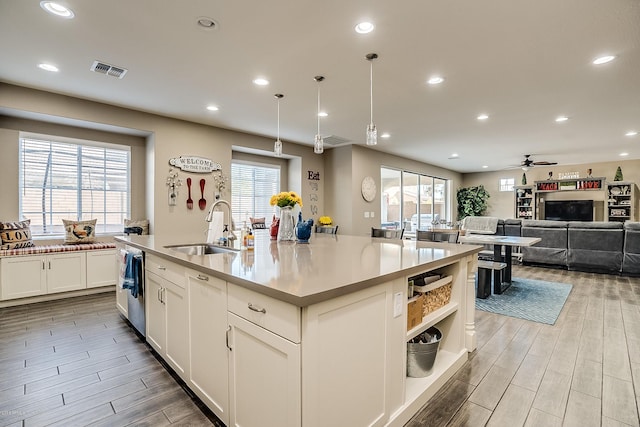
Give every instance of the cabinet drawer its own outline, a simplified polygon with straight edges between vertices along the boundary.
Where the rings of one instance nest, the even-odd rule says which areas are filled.
[[[146,254],[145,261],[146,265],[145,269],[150,272],[154,273],[179,286],[184,289],[186,280],[185,275],[186,269],[183,267],[175,263],[153,255]]]
[[[277,334],[295,343],[300,343],[300,333],[301,312],[300,308],[290,304],[230,283],[228,286],[228,310],[251,322]]]

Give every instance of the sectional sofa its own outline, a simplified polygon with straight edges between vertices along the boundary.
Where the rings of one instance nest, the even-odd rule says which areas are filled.
[[[498,221],[495,233],[503,235],[518,235],[526,237],[538,237],[542,240],[534,246],[521,248],[523,264],[542,265],[580,271],[630,275],[640,275],[640,222],[589,222],[507,219]]]

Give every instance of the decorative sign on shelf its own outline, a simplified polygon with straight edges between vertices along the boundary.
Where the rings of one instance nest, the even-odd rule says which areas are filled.
[[[546,192],[568,190],[594,190],[603,188],[604,179],[598,178],[591,179],[562,180],[558,181],[556,180],[538,181],[536,183],[536,191],[541,192]]]
[[[169,164],[187,172],[200,173],[211,173],[212,171],[221,170],[221,165],[209,159],[196,156],[179,156],[181,157],[169,159]]]

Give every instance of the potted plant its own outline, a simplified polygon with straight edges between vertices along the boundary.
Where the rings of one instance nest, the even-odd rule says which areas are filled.
[[[488,205],[487,201],[490,196],[483,185],[457,189],[458,217],[458,221],[468,216],[481,216],[486,212]]]

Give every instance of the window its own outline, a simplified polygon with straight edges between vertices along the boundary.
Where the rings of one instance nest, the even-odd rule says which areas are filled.
[[[514,190],[515,180],[514,178],[501,178],[500,181],[499,187],[499,191],[504,192],[510,192]]]
[[[245,220],[248,225],[250,224],[250,217],[257,218],[266,218],[266,224],[269,224],[275,212],[275,207],[270,205],[270,199],[272,195],[277,194],[280,190],[280,168],[277,166],[233,161],[231,167],[232,215],[235,221],[236,229],[240,227]]]
[[[434,226],[435,221],[446,224],[449,217],[448,189],[450,184],[447,180],[405,171],[382,167],[381,172],[382,193],[381,220],[381,227],[386,228],[404,228],[407,232],[412,232],[418,229],[427,229]]]
[[[96,233],[122,232],[124,218],[129,217],[130,195],[130,148],[115,145],[85,142],[82,144],[45,138],[21,137],[19,149],[19,182],[20,192],[19,209],[21,218],[31,219],[32,235],[41,235],[62,234],[64,230],[61,219],[80,220],[97,219]]]

